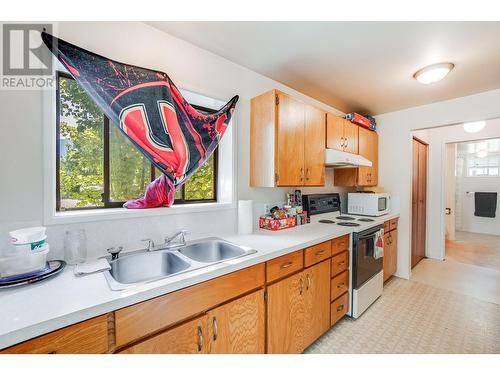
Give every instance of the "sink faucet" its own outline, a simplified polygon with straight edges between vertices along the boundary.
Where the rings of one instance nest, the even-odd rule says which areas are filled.
[[[185,240],[185,236],[190,234],[191,233],[187,230],[181,230],[173,235],[165,238],[165,242],[164,244],[165,248],[168,248],[185,246],[186,242]],[[174,243],[173,242],[173,241],[178,238],[179,238],[178,242]]]

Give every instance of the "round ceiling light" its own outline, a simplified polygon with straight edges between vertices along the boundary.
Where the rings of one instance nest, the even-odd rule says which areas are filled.
[[[463,125],[464,131],[468,133],[476,133],[484,129],[486,124],[486,122],[484,121],[475,121],[477,122],[473,122],[465,123]]]
[[[425,67],[414,74],[414,78],[421,83],[425,84],[429,84],[437,82],[443,79],[454,67],[454,63],[438,63]]]

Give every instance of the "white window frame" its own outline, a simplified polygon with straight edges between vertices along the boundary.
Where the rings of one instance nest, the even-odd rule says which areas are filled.
[[[44,148],[43,155],[43,173],[44,177],[43,186],[43,225],[67,224],[117,219],[138,218],[223,210],[236,209],[235,201],[237,185],[236,170],[236,133],[233,128],[237,125],[236,110],[224,135],[218,147],[217,202],[181,204],[168,207],[143,209],[105,208],[71,211],[56,211],[56,99],[56,86],[51,89],[42,92],[42,118]],[[189,103],[209,108],[221,108],[226,102],[187,88],[180,88],[181,92]],[[53,76],[60,65],[54,58],[54,67]]]

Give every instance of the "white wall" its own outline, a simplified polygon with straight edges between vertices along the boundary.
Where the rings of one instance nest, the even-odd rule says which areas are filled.
[[[400,210],[401,214],[398,237],[398,267],[396,275],[405,278],[409,278],[411,274],[410,257],[411,229],[411,184],[412,172],[411,168],[412,152],[411,142],[412,136],[412,131],[416,130],[477,120],[492,119],[500,117],[500,90],[494,90],[478,94],[440,102],[376,116],[379,135],[379,182],[391,193],[400,197]],[[439,220],[437,215],[431,214],[427,223],[428,232],[427,243],[431,252],[435,251],[436,238],[440,241],[440,237],[435,233],[442,233],[443,220]],[[438,185],[429,183],[428,190],[428,208],[437,209],[442,213],[443,192]],[[430,153],[429,173],[430,177],[438,168],[432,162],[442,161],[442,152],[435,148]],[[496,122],[491,128],[495,129],[500,125]],[[439,226],[441,230],[436,231]]]
[[[136,22],[63,22],[58,24],[58,36],[89,50],[124,62],[167,72],[178,86],[204,95],[226,101],[236,94],[240,95],[236,115],[237,194],[239,199],[252,199],[257,202],[283,201],[285,189],[250,188],[248,184],[249,178],[249,118],[250,98],[273,88],[277,88],[323,109],[336,113],[340,112],[295,91],[279,83],[202,49],[159,31],[148,25]],[[24,226],[42,224],[43,212],[43,165],[42,118],[45,111],[54,109],[42,107],[42,93],[38,91],[22,91],[0,90],[0,107],[2,115],[0,146],[0,246],[5,246],[8,230]],[[158,240],[180,228],[188,228],[197,236],[235,230],[235,209],[225,211],[173,215],[140,219],[128,219],[50,227],[48,232],[53,250],[53,257],[62,257],[62,240],[64,232],[67,228],[82,227],[86,229],[89,240],[89,251],[91,256],[102,254],[105,248],[119,244],[131,248],[138,247],[140,238],[149,237]],[[331,178],[329,178],[329,187],[318,189],[307,189],[308,192],[319,191],[339,191],[331,186]]]

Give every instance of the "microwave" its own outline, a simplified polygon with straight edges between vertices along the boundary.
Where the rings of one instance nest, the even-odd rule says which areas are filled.
[[[348,193],[348,208],[347,213],[357,215],[372,216],[380,216],[388,213],[390,209],[390,195],[386,193],[377,193],[362,192],[358,193]]]

